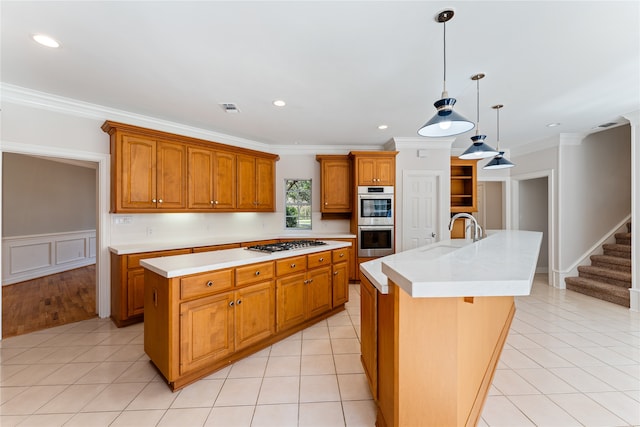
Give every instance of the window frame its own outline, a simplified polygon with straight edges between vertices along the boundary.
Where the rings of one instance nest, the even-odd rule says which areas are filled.
[[[284,230],[312,230],[312,178],[302,178],[298,179],[294,178],[284,178]],[[289,203],[291,191],[290,186],[301,181],[308,181],[308,203],[301,197],[295,197],[295,202]],[[289,214],[289,207],[295,207],[297,214],[293,216]],[[300,211],[308,207],[308,216],[301,216]],[[295,226],[290,226],[291,221],[290,218],[296,218]],[[299,196],[302,191],[298,190],[294,190],[295,196]],[[301,217],[305,225],[308,221],[308,226],[300,226],[301,222]]]

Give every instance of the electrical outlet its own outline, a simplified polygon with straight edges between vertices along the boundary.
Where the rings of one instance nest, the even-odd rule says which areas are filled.
[[[152,236],[154,233],[154,229],[152,227],[148,227],[147,226],[146,231],[147,236]]]

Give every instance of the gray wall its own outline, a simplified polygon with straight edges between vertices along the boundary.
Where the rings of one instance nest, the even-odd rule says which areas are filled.
[[[8,237],[96,229],[96,172],[95,168],[81,166],[12,153],[2,153],[2,237]]]
[[[538,231],[543,232],[543,237],[540,249],[537,266],[538,269],[548,268],[549,264],[548,259],[548,236],[549,232],[548,228],[548,177],[520,181],[519,186],[519,230]]]

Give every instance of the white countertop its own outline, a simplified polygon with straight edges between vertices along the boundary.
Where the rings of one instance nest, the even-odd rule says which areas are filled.
[[[499,296],[529,295],[537,263],[538,256],[543,234],[539,232],[512,230],[490,231],[487,237],[477,242],[460,239],[447,240],[396,254],[361,264],[360,269],[381,293],[388,293],[388,279],[395,283],[412,297]]]
[[[125,255],[139,253],[178,249],[200,247],[233,243],[248,242],[261,240],[282,239],[336,239],[340,238],[349,239],[355,239],[357,235],[346,233],[287,233],[244,236],[222,237],[182,240],[131,243],[110,245],[109,250],[116,255]]]
[[[145,259],[141,260],[140,265],[166,278],[170,278],[227,268],[280,259],[307,254],[342,248],[351,246],[351,242],[325,241],[326,245],[271,253],[265,253],[241,248],[215,251]]]

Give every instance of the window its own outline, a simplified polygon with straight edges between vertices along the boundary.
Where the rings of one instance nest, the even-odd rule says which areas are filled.
[[[311,229],[311,179],[285,179],[285,229]]]

